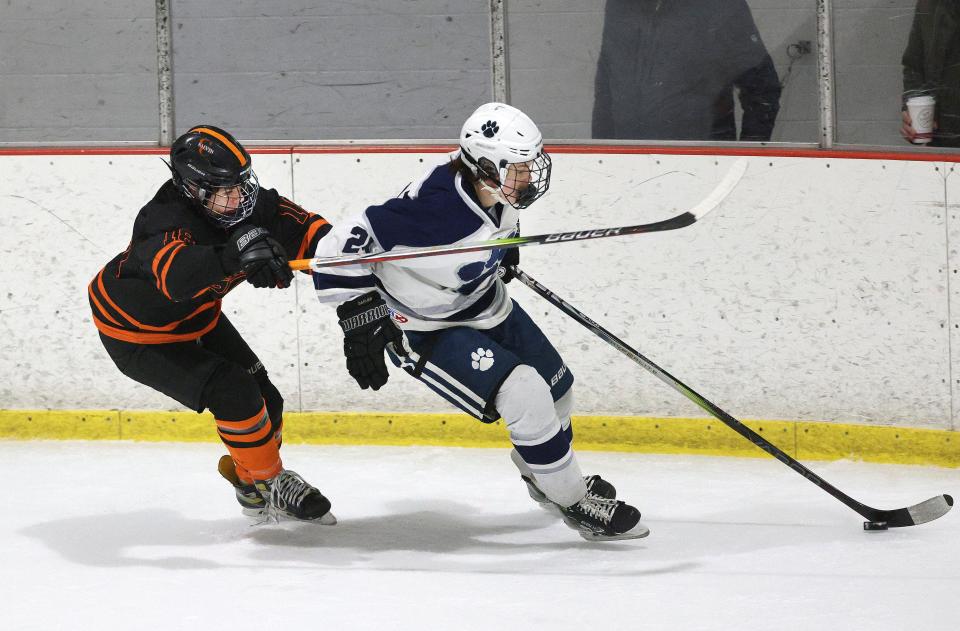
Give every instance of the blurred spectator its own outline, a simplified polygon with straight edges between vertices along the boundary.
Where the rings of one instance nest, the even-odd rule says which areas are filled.
[[[781,85],[772,61],[764,46],[745,0],[607,0],[602,46],[598,63],[592,133],[594,138],[690,140],[737,140],[734,98],[734,88],[738,89],[743,115],[740,141],[770,141],[779,107]]]
[[[933,96],[935,100],[934,131],[931,146],[960,146],[960,2],[956,0],[918,0],[908,44],[903,55],[903,76],[904,100],[919,94]],[[916,135],[911,117],[904,106],[901,133],[909,141],[914,141]]]

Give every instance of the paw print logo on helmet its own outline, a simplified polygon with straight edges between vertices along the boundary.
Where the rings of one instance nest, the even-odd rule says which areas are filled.
[[[552,164],[550,157],[544,149],[542,135],[534,122],[523,112],[507,104],[492,102],[479,106],[464,123],[460,135],[460,151],[459,156],[481,187],[491,193],[497,202],[518,209],[526,208],[546,193],[549,187]]]
[[[496,121],[491,121],[489,120],[481,126],[481,130],[484,136],[488,138],[493,138],[499,131],[499,127]]]
[[[489,349],[477,348],[476,351],[470,353],[472,368],[476,370],[485,371],[492,367],[494,363],[493,351]]]

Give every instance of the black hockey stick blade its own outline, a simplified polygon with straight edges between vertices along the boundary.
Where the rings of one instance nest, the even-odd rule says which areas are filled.
[[[914,526],[932,521],[941,517],[950,511],[954,505],[954,501],[951,495],[943,494],[909,507],[890,510],[882,510],[872,509],[861,514],[870,521],[864,523],[864,528],[868,530],[876,529],[870,525],[883,524],[886,528]]]
[[[512,265],[511,270],[519,281],[651,373],[745,438],[868,520],[864,525],[865,530],[884,530],[891,527],[904,527],[927,523],[945,515],[953,507],[953,498],[949,495],[939,495],[913,506],[890,510],[875,509],[854,499],[828,482],[735,418],[708,400],[574,307],[517,267]]]

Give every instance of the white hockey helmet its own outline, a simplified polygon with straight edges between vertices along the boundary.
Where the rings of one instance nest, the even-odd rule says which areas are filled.
[[[526,208],[548,191],[551,169],[551,158],[543,150],[542,135],[532,120],[521,111],[507,104],[492,102],[480,106],[464,123],[460,136],[461,157],[468,168],[501,203],[507,203],[518,209]],[[497,188],[487,185],[483,179],[493,180]]]

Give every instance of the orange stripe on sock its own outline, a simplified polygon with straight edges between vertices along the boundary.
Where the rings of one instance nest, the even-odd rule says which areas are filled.
[[[257,413],[245,419],[233,420],[216,418],[215,420],[218,426],[221,425],[230,429],[242,429],[246,427],[251,427],[261,420],[261,419],[266,412],[266,407],[265,402]]]
[[[268,420],[262,427],[255,429],[261,421],[260,420],[251,424],[247,427],[226,427],[217,423],[218,434],[223,438],[231,441],[244,443],[257,441],[270,431],[271,424]]]
[[[237,434],[223,433],[218,427],[218,434],[221,439],[225,441],[229,441],[233,443],[242,444],[247,443],[252,444],[265,438],[271,434],[273,430],[271,425],[268,421],[264,427],[254,433],[248,434]]]
[[[225,445],[236,465],[236,471],[240,480],[246,483],[250,483],[254,480],[268,480],[279,474],[283,467],[279,451],[279,443],[275,440],[269,440],[265,444],[255,447],[237,447],[229,445]]]
[[[247,458],[246,455],[240,457],[233,449],[228,447],[232,456],[235,460],[238,477],[241,481],[248,484],[256,480],[268,480],[278,475],[283,468],[282,461],[280,460],[278,451],[274,454],[259,454],[254,458]]]
[[[236,443],[256,442],[269,435],[273,428],[265,403],[260,411],[251,417],[237,421],[232,421],[217,419],[218,431],[236,465],[237,474],[241,481],[249,484],[254,480],[267,480],[276,476],[282,469],[282,462],[280,458],[278,440],[269,440],[264,444],[254,447],[247,447],[237,446]],[[263,418],[267,421],[262,429],[253,434],[239,436],[231,434],[225,434],[220,431],[221,423],[225,428],[236,429],[255,426]],[[278,432],[281,423],[277,422]],[[226,444],[227,441],[235,444]]]

